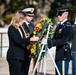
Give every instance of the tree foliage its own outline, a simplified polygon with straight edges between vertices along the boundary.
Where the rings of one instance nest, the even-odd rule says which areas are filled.
[[[0,0],[0,21],[1,19],[4,23],[4,25],[7,24],[9,24],[14,13],[15,12],[18,10],[21,10],[30,5],[35,7],[36,9],[35,13],[36,13],[34,21],[34,23],[38,21],[40,19],[44,17],[47,17],[48,15],[48,17],[53,19],[56,15],[56,8],[60,6],[62,6],[66,4],[69,6],[70,6],[70,10],[72,11],[71,14],[72,17],[73,15],[76,11],[76,1],[74,0]]]

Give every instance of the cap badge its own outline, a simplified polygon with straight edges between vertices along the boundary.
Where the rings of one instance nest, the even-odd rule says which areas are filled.
[[[32,8],[30,12],[33,13],[34,10]]]

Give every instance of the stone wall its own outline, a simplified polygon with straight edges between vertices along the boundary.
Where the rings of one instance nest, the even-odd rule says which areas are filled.
[[[0,28],[0,57],[6,57],[7,50],[9,45],[7,32],[8,28]]]

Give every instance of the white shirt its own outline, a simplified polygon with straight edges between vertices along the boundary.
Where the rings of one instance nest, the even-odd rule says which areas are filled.
[[[76,24],[76,20],[75,19],[74,24]]]
[[[66,21],[68,20],[66,19],[62,21],[61,24],[61,25]]]
[[[20,29],[19,27],[18,29],[20,34],[23,39],[23,35],[21,30]]]
[[[25,22],[28,27],[29,21],[28,23],[25,19],[24,23]]]

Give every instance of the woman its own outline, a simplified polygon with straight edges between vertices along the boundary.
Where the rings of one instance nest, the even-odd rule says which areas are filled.
[[[30,56],[30,52],[31,51],[27,50],[27,47],[30,43],[30,41],[36,41],[40,39],[38,37],[32,38],[30,36],[26,38],[25,34],[26,35],[27,34],[24,30],[22,26],[23,22],[25,16],[23,15],[21,11],[17,11],[14,15],[11,22],[9,27],[8,30],[9,45],[9,47],[7,53],[7,61],[9,65],[9,69],[10,75],[29,75],[24,72],[24,68],[23,65],[24,67],[23,63],[24,65],[24,60],[28,61],[27,60],[28,57],[29,63],[30,63],[30,59],[32,59],[28,56]],[[27,65],[27,64],[25,65],[29,67],[30,64]],[[24,55],[28,54],[27,55],[27,56]],[[28,72],[28,67],[27,70]]]

